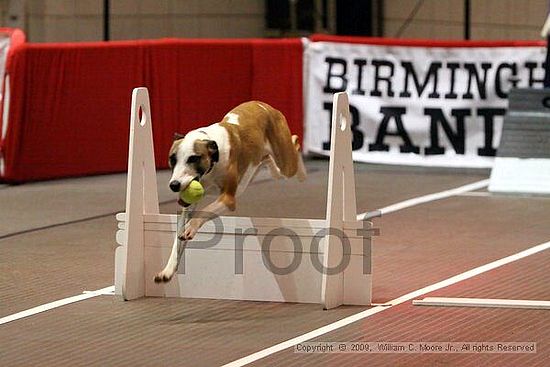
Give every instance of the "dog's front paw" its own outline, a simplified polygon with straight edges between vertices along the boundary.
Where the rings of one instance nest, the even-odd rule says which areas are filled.
[[[178,238],[183,241],[187,241],[193,239],[201,225],[197,223],[192,220],[188,223],[187,223],[182,234],[180,234]]]
[[[190,226],[188,227],[186,227],[183,233],[179,237],[180,240],[184,241],[188,241],[193,239],[196,234],[198,229]]]
[[[165,283],[169,282],[172,278],[174,273],[172,272],[168,272],[164,270],[165,271],[160,272],[156,275],[154,279],[155,283]]]

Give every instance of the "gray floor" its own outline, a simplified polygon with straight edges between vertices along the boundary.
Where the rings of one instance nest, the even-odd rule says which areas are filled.
[[[0,326],[0,366],[108,365],[157,366],[161,365],[208,366],[226,363],[364,309],[359,307],[343,307],[325,313],[316,305],[181,299],[146,299],[126,303],[114,296],[102,296]],[[124,211],[126,174],[111,175],[41,182],[16,186],[0,186],[0,317],[56,300],[113,284],[116,221],[113,214]],[[550,197],[486,196],[484,197],[456,197],[412,208],[375,220],[375,226],[381,228],[381,236],[376,238],[373,253],[375,302],[383,302],[461,272],[508,255],[550,239]],[[358,211],[369,211],[410,198],[443,190],[487,178],[487,170],[438,170],[356,164],[356,187]],[[262,174],[239,200],[236,215],[253,216],[324,218],[327,183],[327,162],[322,160],[308,161],[309,178],[304,185],[293,180],[273,182]],[[550,333],[542,326],[550,321],[547,314],[528,315],[538,322],[521,337],[532,338],[549,347],[529,360],[514,360],[515,365],[535,365],[549,356]],[[159,197],[162,213],[176,213],[175,196],[167,188],[169,172],[158,172]],[[296,360],[296,356],[282,353],[269,358],[269,365],[285,365],[290,359],[295,364],[342,365],[338,358]],[[523,295],[550,299],[550,285],[537,283],[538,287]],[[384,317],[398,317],[400,310],[373,320],[378,327],[385,324]],[[478,322],[471,327],[471,338],[488,325]],[[440,357],[441,364],[460,365],[460,359]],[[419,317],[415,308],[402,313],[412,321]],[[496,340],[505,336],[502,330],[495,329],[495,333],[485,337]],[[435,332],[445,326],[430,324],[428,332]],[[503,316],[521,319],[525,314],[511,313]],[[549,266],[547,255],[537,266]],[[395,364],[389,356],[380,365]],[[491,322],[505,322],[494,314]],[[356,359],[346,365],[367,363]],[[495,360],[495,365],[507,365],[501,360]],[[460,325],[449,326],[449,332]]]

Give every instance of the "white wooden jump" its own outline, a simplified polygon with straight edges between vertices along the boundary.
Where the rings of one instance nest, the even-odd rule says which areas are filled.
[[[301,219],[238,217],[223,216],[213,221],[207,222],[187,247],[177,274],[170,283],[158,284],[154,282],[154,274],[162,270],[169,256],[177,227],[177,215],[159,214],[158,196],[155,169],[149,96],[146,88],[135,88],[132,95],[132,101],[126,212],[117,214],[118,226],[116,237],[118,244],[115,259],[115,293],[128,300],[146,296],[202,298],[284,302],[321,303],[326,310],[341,305],[369,305],[371,301],[371,243],[372,223],[356,219],[355,183],[352,157],[349,105],[346,93],[334,94],[326,219]],[[214,236],[218,237],[208,244],[203,243]],[[325,235],[330,227],[330,236]]]

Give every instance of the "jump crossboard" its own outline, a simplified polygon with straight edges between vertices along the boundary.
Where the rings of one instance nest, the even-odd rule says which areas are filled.
[[[277,229],[287,229],[299,235],[316,235],[324,237],[329,228],[327,221],[323,219],[279,218],[260,218],[224,216],[220,216],[205,224],[200,230],[201,233],[217,233],[221,230],[224,232],[235,233],[242,230],[253,229],[259,234],[265,235]],[[177,225],[178,216],[174,214],[144,214],[143,221],[145,230],[174,231]],[[342,226],[343,230],[355,231],[358,233],[356,237],[360,237],[379,234],[378,229],[373,229],[371,223],[367,221],[343,221]],[[115,216],[118,221],[118,229],[126,229],[126,213],[119,213]]]

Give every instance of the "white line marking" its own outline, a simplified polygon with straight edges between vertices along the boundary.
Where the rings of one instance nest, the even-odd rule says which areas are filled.
[[[421,204],[429,202],[443,199],[465,193],[466,192],[477,190],[488,186],[490,179],[479,181],[452,189],[414,198],[397,203],[377,210],[382,215],[388,214],[400,210]],[[357,220],[364,220],[366,215],[370,212],[367,212],[357,215]]]
[[[114,286],[110,286],[99,290],[93,291],[83,291],[83,294],[88,294],[93,293],[99,295],[114,295],[115,293]]]
[[[404,295],[388,302],[392,305],[386,307],[380,306],[374,307],[350,316],[307,333],[288,340],[229,363],[221,367],[240,367],[299,344],[341,328],[348,325],[361,320],[405,302],[423,295],[473,277],[483,273],[550,248],[550,241],[527,249],[517,253],[470,270]]]
[[[29,309],[4,317],[0,318],[0,325],[4,324],[43,312],[66,305],[84,300],[106,294],[106,293],[110,292],[114,292],[114,286],[110,286],[105,288],[74,296],[66,298],[42,305]]]
[[[486,191],[481,191],[479,192],[467,192],[459,194],[456,196],[473,197],[488,197],[493,196],[490,192]]]

